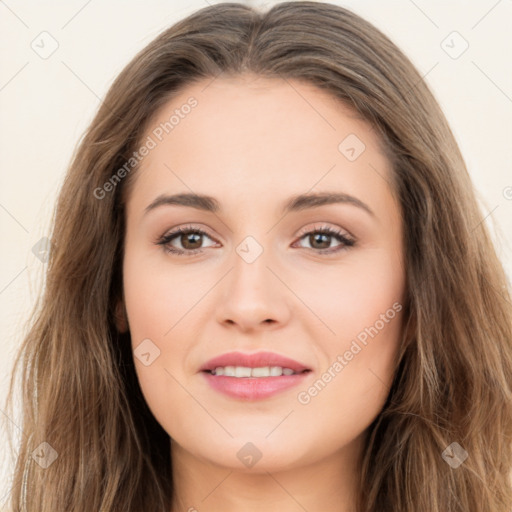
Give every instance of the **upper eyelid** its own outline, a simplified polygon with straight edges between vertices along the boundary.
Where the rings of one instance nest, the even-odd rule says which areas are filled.
[[[329,229],[339,231],[343,231],[350,237],[355,239],[356,238],[350,231],[345,228],[331,226],[327,221],[319,221],[321,222],[316,222],[313,226],[309,226],[301,229],[299,233],[295,236],[302,236],[310,232],[325,229]],[[177,234],[181,231],[199,231],[213,239],[217,238],[209,233],[209,228],[199,227],[191,225],[181,226],[169,229],[162,235],[162,238]]]
[[[344,235],[343,231],[346,233],[347,237],[356,240],[356,238],[348,229],[344,228],[338,226],[334,227],[327,222],[319,222],[311,226],[301,229],[297,236],[301,237],[308,233],[316,231],[320,231],[324,229],[337,231],[341,231],[340,235]]]

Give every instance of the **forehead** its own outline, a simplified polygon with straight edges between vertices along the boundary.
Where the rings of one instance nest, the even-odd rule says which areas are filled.
[[[238,205],[264,197],[268,201],[315,189],[320,190],[342,189],[348,193],[370,197],[373,189],[389,188],[391,169],[382,149],[381,142],[371,126],[353,111],[331,95],[306,82],[286,79],[268,79],[251,75],[201,80],[183,89],[154,115],[145,132],[144,139],[152,138],[154,146],[141,162],[134,193],[146,201],[163,192],[199,192],[236,201]]]

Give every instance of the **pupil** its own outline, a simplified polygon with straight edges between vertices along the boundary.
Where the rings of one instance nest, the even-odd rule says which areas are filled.
[[[197,248],[196,246],[188,247],[189,242],[190,243],[194,244],[194,236],[196,244],[199,240],[199,243],[202,235],[195,233],[190,233],[185,235],[184,236],[184,237],[186,241],[184,245],[182,242],[182,244],[184,248],[193,249]],[[200,247],[200,242],[199,245]]]
[[[313,239],[313,243],[312,244],[310,239],[310,243],[314,249],[314,243],[316,243],[316,240],[320,238],[319,243],[322,244],[321,238],[322,239],[323,238],[324,239],[323,244],[324,242],[325,247],[319,247],[322,248],[329,248],[329,242],[326,240],[331,236],[323,233],[322,233],[311,235],[309,236]]]

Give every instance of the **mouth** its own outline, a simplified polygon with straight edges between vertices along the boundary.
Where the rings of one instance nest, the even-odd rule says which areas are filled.
[[[212,389],[229,397],[244,400],[258,400],[270,397],[293,387],[304,381],[308,374],[312,373],[312,369],[294,360],[274,353],[264,352],[253,354],[245,354],[238,352],[232,352],[212,359],[203,365],[200,371]]]
[[[208,371],[214,374],[219,370],[219,374],[236,377],[252,377],[252,370],[256,370],[254,377],[280,376],[278,369],[281,369],[281,374],[288,375],[290,372],[297,373],[312,369],[295,360],[279,354],[271,352],[259,352],[250,354],[239,352],[229,352],[213,358],[202,365],[199,370],[202,371]]]
[[[263,378],[296,375],[311,372],[311,369],[305,369],[301,371],[295,371],[290,368],[278,366],[251,367],[241,366],[220,366],[210,370],[202,370],[205,372],[215,376],[222,376],[238,378]]]

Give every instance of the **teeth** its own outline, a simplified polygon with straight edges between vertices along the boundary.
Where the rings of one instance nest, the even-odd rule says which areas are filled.
[[[252,368],[240,366],[227,366],[225,367],[218,367],[210,373],[214,375],[221,375],[240,378],[243,377],[263,377],[287,375],[291,375],[296,373],[294,370],[277,366]]]
[[[280,367],[270,367],[269,375],[272,376],[281,376],[283,372],[283,369]]]
[[[235,377],[250,377],[251,375],[251,368],[245,367],[237,367],[239,366],[235,367]]]

